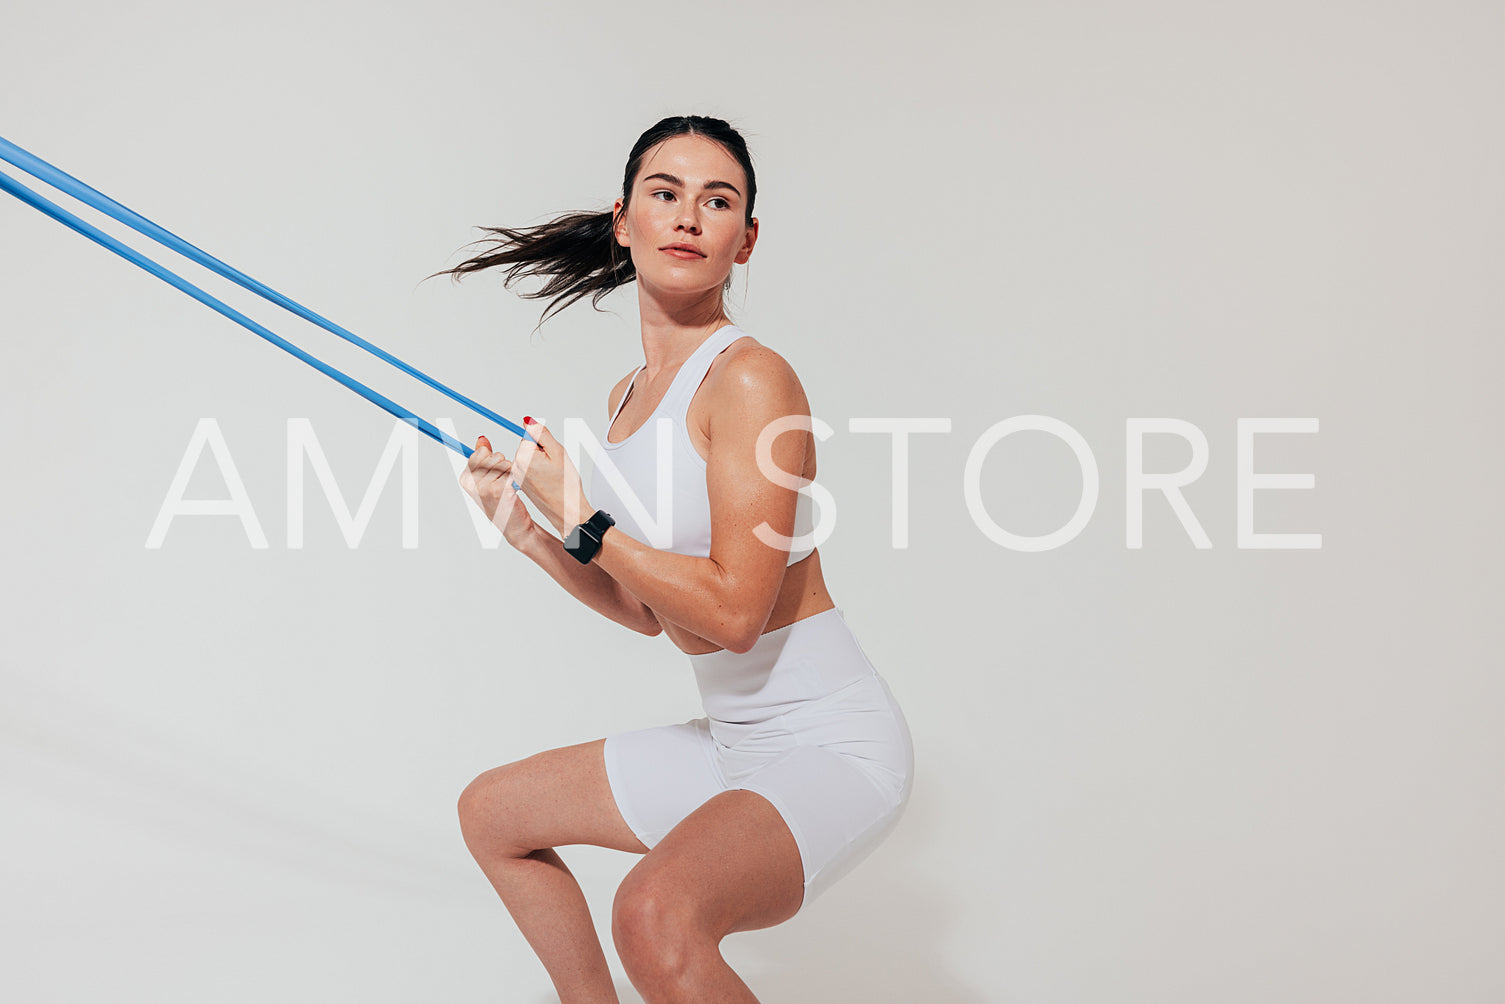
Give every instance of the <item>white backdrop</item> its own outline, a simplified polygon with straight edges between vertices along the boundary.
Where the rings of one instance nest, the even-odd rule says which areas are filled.
[[[917,777],[907,817],[875,855],[788,925],[728,939],[727,955],[766,1001],[1495,1002],[1505,998],[1500,618],[1499,450],[1505,140],[1504,13],[1496,3],[519,4],[156,2],[15,5],[0,36],[0,133],[508,416],[604,423],[607,390],[641,359],[634,288],[534,329],[541,309],[489,277],[424,282],[485,224],[521,225],[610,203],[635,136],[665,114],[717,114],[745,130],[759,170],[761,240],[731,303],[742,327],[790,359],[832,435],[819,445],[819,479],[838,503],[823,562],[832,594],[904,707],[916,739]],[[689,665],[665,639],[636,636],[594,615],[474,524],[447,451],[425,438],[387,480],[375,475],[395,423],[370,403],[18,202],[0,200],[0,311],[5,453],[0,737],[2,998],[17,1001],[523,1001],[553,1000],[548,979],[460,842],[454,799],[477,772],[540,750],[699,713]],[[1213,546],[1200,549],[1161,492],[1144,495],[1143,547],[1127,547],[1129,420],[1179,418],[1206,435],[1207,467],[1183,496]],[[184,265],[189,276],[417,412],[512,449],[515,439],[349,346]],[[1058,437],[1029,431],[986,447],[990,428],[1016,415],[1047,415],[1081,433],[1101,479],[1090,521],[1073,540],[1035,554],[994,543],[966,503],[969,454],[989,519],[1017,534],[1045,534],[1067,522],[1084,488],[1077,460]],[[1238,427],[1240,418],[1315,418],[1319,431],[1254,436],[1252,471],[1313,476],[1312,488],[1252,492],[1255,531],[1321,534],[1319,549],[1239,548]],[[893,546],[891,438],[851,430],[857,418],[948,419],[950,431],[912,438],[906,548]],[[190,498],[226,499],[232,468],[267,539],[261,549],[233,516],[177,516],[156,548],[147,539],[186,456]],[[303,544],[289,546],[289,434],[307,419],[340,497],[336,507],[301,453]],[[630,855],[568,848],[611,955],[608,906]],[[1148,434],[1143,469],[1175,473],[1192,461],[1187,439]],[[335,513],[369,491],[370,519],[351,547]],[[222,435],[228,464],[188,448],[204,418]]]

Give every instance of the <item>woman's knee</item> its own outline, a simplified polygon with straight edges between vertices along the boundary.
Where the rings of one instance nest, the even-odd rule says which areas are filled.
[[[515,768],[516,764],[507,764],[485,771],[472,780],[460,794],[457,807],[462,834],[468,846],[474,851],[483,846],[498,847],[506,844],[507,821],[509,816],[509,778]]]
[[[715,946],[715,941],[700,930],[683,890],[677,890],[667,881],[651,872],[643,874],[635,870],[625,877],[614,898],[611,925],[613,940],[624,966],[634,978],[670,979],[686,971],[696,953]]]

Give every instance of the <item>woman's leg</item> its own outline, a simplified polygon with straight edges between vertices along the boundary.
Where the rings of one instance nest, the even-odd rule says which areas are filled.
[[[647,850],[621,817],[608,784],[603,755],[604,739],[549,751],[482,773],[464,790],[458,804],[464,841],[551,977],[562,1003],[617,1001],[608,966],[579,885],[553,847],[581,843],[640,853]]]
[[[756,997],[720,956],[719,943],[729,933],[775,926],[797,913],[804,898],[804,873],[798,845],[780,814],[765,797],[749,790],[735,789],[715,795],[681,821],[629,873],[617,891],[612,920],[613,938],[630,980],[649,1004],[684,1001],[755,1002]]]

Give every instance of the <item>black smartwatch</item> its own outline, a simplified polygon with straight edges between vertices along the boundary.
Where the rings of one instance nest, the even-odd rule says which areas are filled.
[[[599,550],[602,538],[608,527],[615,525],[615,521],[611,515],[602,510],[597,510],[588,520],[575,527],[564,540],[563,545],[565,550],[583,564],[588,564]]]

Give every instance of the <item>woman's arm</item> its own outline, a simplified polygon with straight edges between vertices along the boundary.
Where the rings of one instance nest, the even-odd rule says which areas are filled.
[[[651,636],[661,634],[662,626],[649,608],[622,588],[620,584],[594,562],[583,565],[565,551],[560,540],[534,522],[524,536],[514,546],[542,568],[569,593],[593,609],[614,621],[641,633]]]
[[[514,463],[499,452],[493,452],[485,435],[479,437],[460,479],[462,488],[502,532],[509,545],[528,556],[575,597],[612,620],[650,636],[660,634],[663,628],[649,609],[625,591],[600,568],[583,565],[564,551],[561,541],[538,525],[512,486]]]
[[[789,415],[810,416],[808,401],[794,371],[779,354],[761,345],[740,351],[719,373],[710,400],[709,431],[711,439],[706,476],[713,530],[710,556],[705,558],[657,550],[613,528],[606,532],[593,563],[634,598],[660,616],[733,652],[747,652],[762,634],[782,586],[789,553],[759,540],[753,530],[765,521],[774,533],[792,537],[798,492],[772,482],[757,463],[757,441],[765,426]],[[771,444],[772,462],[781,470],[797,476],[803,471],[809,432],[797,429],[778,436]]]
[[[650,608],[627,592],[618,582],[593,562],[585,566],[565,551],[561,540],[530,519],[526,533],[512,545],[519,551],[528,556],[574,597],[608,618],[643,634],[654,636],[662,633],[663,627]],[[618,402],[632,378],[630,374],[621,379],[608,394],[607,408],[608,424],[615,414]]]

